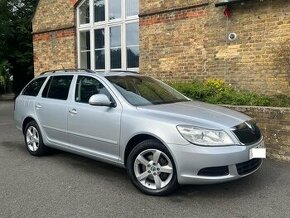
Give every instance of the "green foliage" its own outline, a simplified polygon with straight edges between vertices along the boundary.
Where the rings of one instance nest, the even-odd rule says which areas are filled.
[[[9,73],[9,69],[10,67],[8,62],[6,61],[2,63],[0,63],[0,94],[10,92],[11,90],[12,81],[11,80],[11,75]]]
[[[10,66],[9,69],[9,73],[13,75],[14,79],[14,90],[16,93],[20,91],[25,84],[33,77],[33,58],[32,35],[32,26],[31,22],[34,11],[36,6],[37,0],[0,0],[0,63],[6,63]]]
[[[247,91],[243,91],[237,90],[230,86],[226,84],[223,80],[214,79],[210,79],[203,82],[195,81],[188,83],[168,83],[173,87],[182,93],[186,96],[192,99],[206,102],[216,104],[246,105],[251,106],[263,106],[286,107],[290,107],[290,96],[282,95],[267,96]]]

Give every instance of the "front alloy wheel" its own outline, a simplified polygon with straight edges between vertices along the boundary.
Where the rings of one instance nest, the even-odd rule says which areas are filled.
[[[168,185],[172,178],[173,174],[172,162],[165,153],[159,150],[155,149],[149,149],[140,153],[135,160],[134,165],[134,172],[137,179],[142,185],[149,189],[158,190],[163,188]]]
[[[175,190],[178,186],[176,172],[174,163],[172,158],[165,146],[156,140],[147,140],[138,144],[131,152],[128,158],[127,165],[128,172],[133,183],[138,189],[147,194],[154,195],[165,195],[169,194]]]

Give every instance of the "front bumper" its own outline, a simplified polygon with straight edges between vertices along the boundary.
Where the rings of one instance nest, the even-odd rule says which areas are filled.
[[[244,146],[236,145],[238,146],[215,147],[206,147],[198,146],[191,144],[186,145],[181,145],[169,144],[169,149],[170,149],[174,159],[177,171],[178,180],[179,184],[206,184],[219,183],[233,180],[241,178],[253,173],[260,167],[262,163],[262,159],[250,160],[249,155],[249,149],[256,147],[261,144],[264,140],[260,140],[260,141],[256,143],[251,145]],[[200,170],[207,168],[212,168],[225,167],[228,169],[226,175],[216,176],[217,175],[205,176],[199,174]],[[254,163],[254,166],[250,166],[251,163]]]

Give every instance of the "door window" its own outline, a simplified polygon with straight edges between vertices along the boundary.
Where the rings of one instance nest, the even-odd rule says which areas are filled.
[[[73,76],[67,75],[63,76],[55,76],[51,77],[43,91],[42,96],[42,97],[55,99],[62,100],[67,100],[68,95],[71,82],[73,78]]]
[[[108,91],[101,82],[100,82],[96,79],[92,77],[84,76],[78,76],[75,92],[75,100],[76,102],[85,103],[89,103],[89,99],[92,95],[97,94],[104,94],[109,97],[108,98],[112,100],[111,96]]]

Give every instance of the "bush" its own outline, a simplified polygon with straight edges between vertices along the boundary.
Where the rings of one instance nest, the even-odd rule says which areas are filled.
[[[216,104],[244,105],[253,106],[263,106],[286,107],[290,107],[290,96],[282,95],[267,96],[247,91],[243,91],[235,89],[229,85],[225,84],[224,80],[214,79],[210,79],[203,82],[198,81],[194,81],[190,83],[168,83],[173,87],[188,97],[192,99],[206,102]]]
[[[9,73],[9,65],[7,61],[3,61],[5,62],[0,63],[0,94],[2,93],[6,93],[11,91],[11,89],[12,83],[10,79],[11,75]]]

